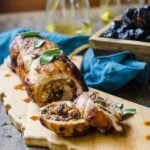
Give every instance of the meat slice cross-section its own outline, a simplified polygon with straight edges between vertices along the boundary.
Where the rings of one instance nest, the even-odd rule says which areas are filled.
[[[106,100],[103,98],[101,96],[98,92],[85,92],[77,98],[74,102],[74,106],[75,105],[77,109],[79,109],[82,114],[83,112],[83,116],[90,124],[90,125],[96,128],[101,132],[104,133],[109,132],[114,129],[117,132],[122,132],[122,125],[121,127],[120,122],[122,119],[122,109],[116,106],[115,104],[108,100]]]
[[[41,108],[41,114],[40,119],[41,123],[49,129],[60,135],[65,136],[70,136],[81,135],[88,131],[89,130],[91,126],[95,128],[100,132],[103,133],[107,133],[113,131],[118,132],[118,133],[122,132],[122,125],[121,127],[120,122],[122,119],[122,109],[116,106],[111,102],[107,100],[107,101],[102,98],[99,93],[95,92],[85,92],[82,94],[73,101],[75,102],[68,101],[64,101],[54,102],[48,105]]]

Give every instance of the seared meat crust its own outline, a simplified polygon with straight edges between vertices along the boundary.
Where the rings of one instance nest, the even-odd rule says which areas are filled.
[[[41,65],[40,62],[40,55],[44,52],[48,50],[50,50],[54,48],[60,48],[55,44],[45,39],[43,39],[39,37],[28,37],[24,38],[21,36],[17,36],[12,42],[10,46],[10,52],[11,66],[12,70],[16,72],[20,77],[26,88],[28,94],[39,106],[43,106],[53,101],[64,100],[72,100],[82,93],[83,91],[87,91],[88,89],[83,80],[83,78],[80,72],[77,67],[73,64],[69,58],[63,53],[59,56],[54,58],[52,61],[47,64]],[[44,40],[44,43],[39,48],[35,48],[33,43],[37,40]]]

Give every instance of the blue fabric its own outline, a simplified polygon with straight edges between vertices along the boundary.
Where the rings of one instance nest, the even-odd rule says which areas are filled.
[[[108,56],[96,56],[93,51],[94,50],[90,49],[86,53],[83,60],[82,66],[82,70],[86,84],[91,87],[111,92],[120,88],[133,79],[136,78],[142,82],[142,83],[146,83],[148,80],[148,65],[145,63],[134,60],[134,58],[132,54],[128,52],[124,52]],[[52,33],[40,32],[40,36],[48,39],[56,43],[62,48],[64,52],[68,55],[75,49],[80,46],[88,43],[89,36],[80,36],[82,35],[69,37],[63,35],[57,34]],[[9,45],[13,38],[18,34],[22,32],[29,31],[34,31],[30,29],[21,28],[17,28],[19,29],[13,29],[6,32],[4,32],[0,33],[0,64],[2,63],[4,59],[9,53]]]
[[[70,37],[59,34],[54,33],[40,32],[40,36],[44,38],[46,38],[51,41],[59,45],[62,50],[68,55],[75,49],[80,46],[88,43],[89,36],[85,36],[79,35]],[[14,29],[4,32],[0,33],[0,64],[2,63],[4,59],[9,53],[9,45],[13,38],[17,35],[22,32],[29,31],[35,31],[31,29],[21,28],[16,28],[18,29]]]
[[[82,66],[82,70],[84,77],[84,79],[87,85],[94,88],[99,89],[110,92],[114,91],[122,87],[127,83],[132,80],[136,78],[142,83],[146,84],[148,81],[148,66],[145,62],[136,61],[131,53],[127,51],[122,52],[111,55],[105,56],[95,56],[95,55],[92,49],[89,49],[85,54],[83,59]]]

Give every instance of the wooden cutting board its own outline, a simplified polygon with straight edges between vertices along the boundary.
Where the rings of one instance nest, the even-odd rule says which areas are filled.
[[[103,135],[96,131],[92,131],[84,136],[79,137],[67,138],[61,137],[57,135],[53,132],[47,129],[41,125],[38,119],[39,111],[39,107],[34,103],[29,100],[25,90],[21,90],[16,88],[21,84],[19,77],[8,68],[6,62],[0,66],[0,93],[5,93],[3,100],[4,107],[9,116],[11,121],[17,129],[19,129],[23,134],[24,140],[27,145],[37,146],[48,147],[55,150],[59,149],[64,150],[68,149],[75,150],[73,149],[82,150],[150,150],[150,140],[148,140],[148,136],[150,139],[150,126],[146,125],[145,126],[145,122],[150,121],[149,113],[150,115],[150,109],[145,107],[115,96],[99,91],[102,97],[109,99],[113,101],[123,103],[126,108],[136,108],[137,112],[135,115],[129,118],[123,122],[124,126],[124,131],[122,135],[117,135],[113,134]],[[72,59],[80,66],[81,58],[77,57]]]

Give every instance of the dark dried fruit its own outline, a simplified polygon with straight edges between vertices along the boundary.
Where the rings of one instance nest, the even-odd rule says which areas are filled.
[[[117,28],[121,27],[122,23],[122,21],[114,20],[116,21],[113,21],[110,28],[113,30],[114,29],[119,29]]]
[[[134,40],[135,32],[135,30],[133,29],[129,29],[128,31],[130,39],[133,40]]]
[[[148,28],[150,25],[150,10],[144,9],[146,8],[143,8],[139,9],[137,17],[137,26],[143,28]]]
[[[131,9],[127,9],[124,13],[123,17],[122,18],[122,22],[123,20],[124,24],[126,24],[131,27],[135,27],[136,26],[136,22],[137,10],[136,8],[129,8]]]
[[[150,4],[148,4],[144,6],[145,9],[149,11],[150,11]]]
[[[69,109],[70,108],[66,105],[68,104],[63,103],[65,104],[59,104],[56,108],[58,114],[62,115],[66,115],[68,113]]]
[[[117,38],[118,36],[117,31],[109,29],[108,31],[103,34],[104,37],[111,38]]]
[[[125,32],[128,28],[128,26],[124,24],[119,28],[117,30],[118,35],[119,34]]]
[[[148,4],[141,8],[131,8],[126,10],[123,15],[120,21],[114,21],[111,25],[111,26],[103,35],[103,37],[110,38],[115,38],[129,40],[134,40],[145,41],[149,42],[150,34],[150,4]]]
[[[143,29],[139,28],[135,30],[135,39],[137,40],[141,40],[141,41],[145,40],[146,36],[146,33]]]
[[[62,132],[64,131],[64,127],[60,127],[59,129],[61,133]]]
[[[79,119],[80,117],[80,113],[78,109],[73,109],[69,111],[70,119]]]
[[[150,42],[150,35],[146,37],[146,41],[149,42]]]

